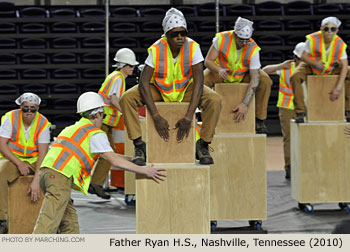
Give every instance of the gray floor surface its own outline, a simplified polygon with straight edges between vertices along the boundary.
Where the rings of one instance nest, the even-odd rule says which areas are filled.
[[[267,203],[268,218],[262,222],[263,231],[276,234],[311,233],[318,233],[322,234],[331,232],[336,224],[341,221],[350,219],[350,214],[345,211],[340,209],[337,203],[321,204],[313,204],[314,208],[314,213],[308,214],[298,208],[298,204],[291,196],[290,182],[284,179],[284,171],[269,171],[267,177],[267,196],[268,194]],[[124,196],[123,191],[111,192],[112,196],[111,200],[104,200],[94,195],[86,196],[79,192],[73,191],[72,197],[79,216],[80,232],[83,234],[136,234],[136,223],[135,206],[126,205],[124,201]],[[227,221],[218,221],[216,233],[220,233],[221,229],[225,233],[247,233],[255,231],[247,231],[248,221],[239,221],[229,220]]]

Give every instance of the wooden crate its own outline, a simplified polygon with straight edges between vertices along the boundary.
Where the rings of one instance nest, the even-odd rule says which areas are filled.
[[[307,119],[309,122],[326,121],[335,121],[344,122],[345,104],[344,87],[338,100],[332,102],[329,98],[329,94],[335,87],[339,76],[337,75],[320,76],[314,75],[309,75],[307,78],[307,93],[308,97],[307,102]]]
[[[39,214],[42,203],[44,196],[41,191],[40,199],[36,202],[31,202],[31,195],[27,193],[30,185],[33,179],[33,176],[20,176],[17,180],[9,185],[8,209],[9,219],[9,234],[30,234],[33,232],[36,221]]]
[[[211,165],[210,172],[210,208],[211,220],[265,220],[267,215],[267,209],[266,192],[267,188],[266,175],[266,135],[244,134],[216,134],[212,142],[211,146],[214,150],[211,154],[214,160],[214,165]]]
[[[135,173],[126,171],[124,171],[124,192],[126,195],[131,194],[136,194],[135,175]],[[125,127],[125,148],[124,152],[126,156],[130,156],[133,157],[134,155],[134,146],[132,140],[129,139],[127,134],[127,130]],[[142,137],[143,141],[147,142],[146,135],[146,119],[144,118],[140,118],[141,127],[142,133]]]
[[[326,123],[313,123],[297,124],[291,121],[291,165],[292,173],[291,177],[292,197],[300,203],[319,203],[346,202],[350,202],[350,186],[349,182],[350,174],[350,139],[345,137],[344,132],[345,126],[350,126],[350,123],[336,123],[332,122]]]
[[[149,233],[168,234],[210,234],[209,195],[209,166],[194,164],[154,164],[158,168],[165,168],[167,177],[164,181],[158,184],[137,174],[136,187],[137,196],[136,213],[136,233],[141,234]]]
[[[189,103],[173,103],[157,102],[156,105],[159,112],[162,117],[167,120],[170,128],[169,135],[169,141],[165,142],[159,135],[155,128],[153,119],[148,110],[146,112],[146,126],[147,142],[146,146],[147,158],[147,163],[184,163],[195,164],[195,126],[193,122],[188,137],[184,137],[183,141],[179,144],[176,139],[177,129],[173,131],[173,128],[177,122],[185,116],[188,109]]]
[[[249,84],[243,83],[237,83],[231,84],[223,83],[219,83],[215,85],[215,91],[222,96],[222,108],[219,120],[215,131],[217,134],[222,133],[255,133],[255,98],[254,96],[248,108],[245,120],[238,123],[234,120],[235,113],[232,112],[233,109],[243,101]]]

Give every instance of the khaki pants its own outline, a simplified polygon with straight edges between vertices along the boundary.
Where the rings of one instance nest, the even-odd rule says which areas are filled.
[[[255,108],[256,118],[257,118],[261,120],[265,120],[267,117],[267,113],[268,103],[270,95],[272,83],[273,83],[271,79],[263,70],[259,70],[260,76],[260,81],[255,94]],[[208,88],[213,88],[215,83],[223,83],[224,81],[219,75],[218,73],[213,72],[208,69],[204,69],[204,85],[210,87]],[[240,82],[245,83],[249,83],[250,81],[250,76],[249,71],[244,77],[242,81]]]
[[[8,189],[9,183],[11,183],[15,181],[19,176],[22,176],[19,171],[16,165],[9,160],[5,158],[4,158],[0,160],[0,220],[7,220],[8,218],[7,213],[8,215]],[[33,175],[35,172],[35,163],[31,165],[33,167],[28,175]]]
[[[312,69],[311,69],[309,65],[303,62],[297,66],[291,77],[291,83],[293,90],[294,96],[294,100],[295,112],[298,113],[304,113],[306,112],[306,108],[304,100],[304,95],[303,91],[302,84],[307,78],[307,75],[313,75]],[[350,110],[350,72],[348,69],[347,75],[345,81],[345,110],[348,111]],[[336,67],[331,74],[335,75],[339,75],[341,70],[341,68],[340,67]]]
[[[221,109],[221,97],[215,92],[208,88],[209,87],[204,86],[202,95],[200,99],[199,105],[202,110],[202,120],[203,122],[201,132],[201,139],[207,142],[211,142],[213,138],[216,126],[220,115]],[[145,104],[141,97],[139,90],[139,86],[137,85],[125,92],[121,98],[120,103],[123,112],[125,125],[127,129],[128,133],[128,137],[132,140],[136,139],[142,136],[138,112],[138,107],[141,107]],[[164,101],[158,89],[154,86],[150,84],[150,89],[152,97],[154,102],[159,102]],[[183,102],[190,102],[192,94],[193,88],[193,84],[191,84],[186,91]]]
[[[283,138],[283,144],[284,156],[285,164],[284,169],[288,168],[286,167],[291,165],[290,142],[290,120],[295,118],[295,111],[290,109],[283,108],[279,108],[279,115]]]
[[[39,180],[40,186],[45,195],[36,224],[34,228],[34,234],[56,234],[59,229],[59,233],[78,234],[79,232],[78,216],[70,198],[71,195],[72,179],[50,168],[41,168],[39,175]]]
[[[100,157],[97,162],[94,168],[94,172],[91,179],[91,184],[95,184],[98,185],[103,186],[111,167],[111,164],[106,160]],[[113,137],[113,127],[103,124],[101,128],[102,130],[106,132],[110,145],[114,151],[115,152],[116,150]]]

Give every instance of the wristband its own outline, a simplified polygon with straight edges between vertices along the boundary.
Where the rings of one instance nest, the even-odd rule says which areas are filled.
[[[184,118],[184,119],[192,123],[194,121],[190,119],[191,118],[185,117]]]

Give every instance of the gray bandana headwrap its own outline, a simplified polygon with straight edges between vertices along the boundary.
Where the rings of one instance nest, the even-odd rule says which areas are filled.
[[[36,105],[40,105],[41,101],[41,100],[39,96],[33,93],[28,92],[23,94],[15,100],[15,102],[17,105],[21,105],[24,102],[28,102]]]
[[[175,8],[170,8],[166,13],[162,23],[164,34],[165,34],[170,30],[177,27],[184,27],[187,31],[187,24],[184,16],[183,13]]]
[[[339,28],[341,24],[341,21],[336,17],[326,17],[328,18],[324,18],[321,23],[321,26],[323,26],[329,23],[331,23],[335,24],[337,28]]]
[[[238,17],[235,23],[234,30],[238,37],[243,39],[247,39],[251,38],[253,31],[253,22],[249,20],[244,18]]]

